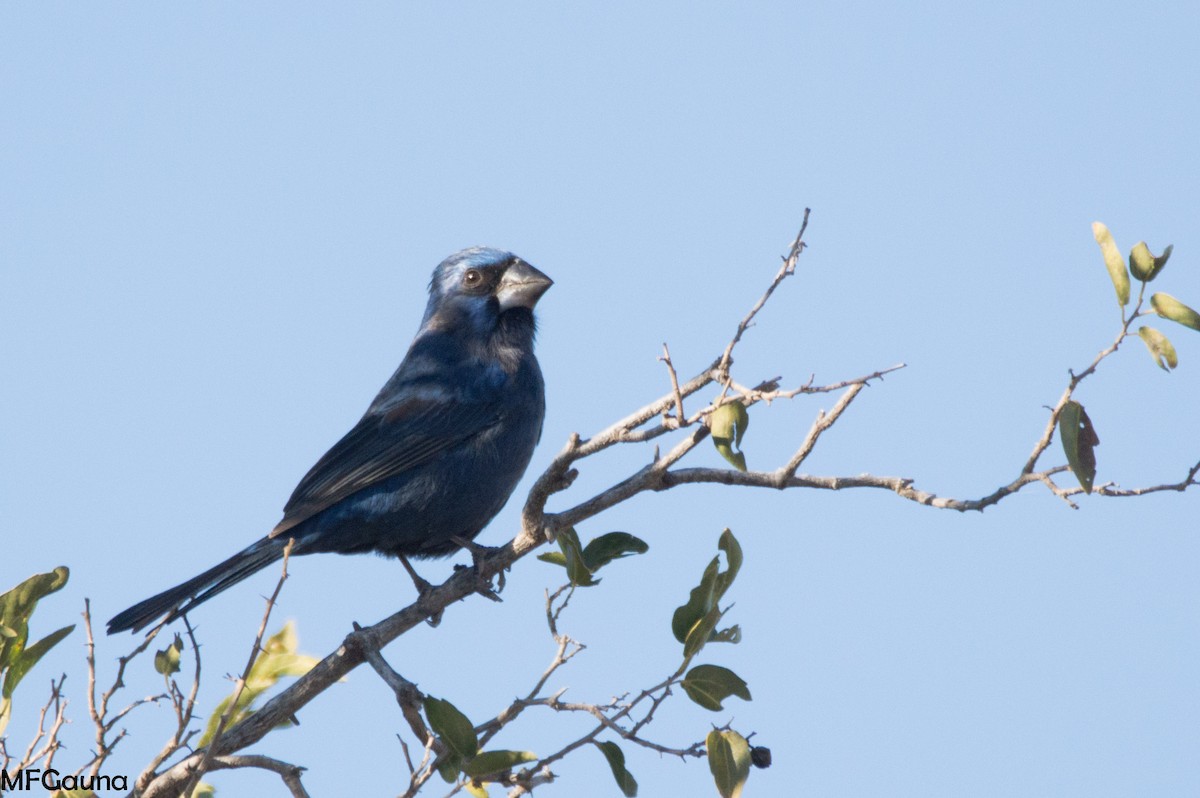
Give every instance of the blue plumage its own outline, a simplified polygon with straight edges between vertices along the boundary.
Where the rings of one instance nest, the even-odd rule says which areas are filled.
[[[458,549],[455,539],[472,540],[504,505],[525,470],[540,435],[544,411],[544,384],[533,350],[535,331],[533,306],[552,283],[545,275],[510,253],[488,248],[471,248],[450,256],[435,269],[422,325],[399,367],[380,391],[360,421],[313,466],[286,503],[282,521],[265,537],[222,563],[184,583],[126,609],[108,622],[108,633],[140,629],[164,615],[172,619],[282,557],[287,540],[295,538],[293,554],[377,552],[389,556],[438,557]]]

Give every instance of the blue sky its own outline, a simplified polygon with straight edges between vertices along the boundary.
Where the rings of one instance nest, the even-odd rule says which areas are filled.
[[[910,367],[865,392],[804,466],[809,474],[899,474],[940,495],[980,497],[1017,474],[1068,378],[1111,341],[1121,322],[1089,225],[1104,220],[1125,252],[1139,239],[1177,249],[1156,287],[1200,306],[1200,211],[1194,3],[933,4],[913,4],[454,4],[5,5],[0,11],[0,349],[7,387],[0,395],[0,587],[66,563],[72,583],[38,611],[44,630],[75,620],[85,595],[102,618],[223,558],[270,529],[297,479],[356,419],[399,360],[420,318],[429,270],[450,251],[480,243],[514,250],[557,281],[539,306],[549,412],[531,477],[575,430],[586,435],[667,391],[661,342],[686,374],[709,364],[765,285],[809,205],[809,252],[745,340],[735,367],[740,381],[833,382],[905,361]],[[584,537],[619,528],[647,539],[651,553],[613,567],[602,585],[576,597],[561,626],[590,648],[553,681],[575,699],[599,701],[658,682],[676,663],[669,622],[729,525],[747,552],[731,615],[745,633],[743,644],[705,653],[748,679],[755,700],[713,715],[677,697],[650,727],[661,742],[682,746],[730,718],[774,749],[774,767],[753,773],[748,795],[1192,795],[1200,793],[1196,494],[1081,500],[1077,512],[1038,487],[970,517],[917,506],[882,492],[774,492],[695,487],[638,498],[581,528]],[[561,575],[531,559],[512,573],[503,604],[471,601],[386,649],[397,670],[481,720],[530,686],[554,652],[541,618],[541,592]],[[1098,480],[1132,486],[1177,481],[1200,456],[1193,411],[1200,382],[1200,334],[1161,323],[1180,353],[1179,371],[1164,375],[1132,340],[1078,392],[1100,432]],[[256,749],[306,765],[313,794],[400,792],[399,713],[374,674],[357,672]],[[304,650],[327,654],[351,626],[380,619],[412,598],[397,564],[369,557],[298,559],[278,616],[296,618]],[[209,706],[230,688],[219,676],[240,669],[274,576],[264,574],[198,610]],[[755,408],[745,445],[752,468],[785,462],[827,397]],[[20,740],[46,678],[65,669],[74,717],[67,760],[88,750],[78,633],[25,682],[10,733]],[[711,794],[705,763],[682,764],[625,746],[643,795]],[[585,464],[576,490],[551,504],[580,500],[645,463],[650,451],[626,449]],[[561,794],[619,795],[596,752],[560,764]],[[143,710],[113,767],[133,772],[168,732],[168,713]],[[544,714],[496,743],[545,753],[580,724]],[[221,795],[283,794],[273,776],[216,774]],[[479,540],[499,544],[516,530],[515,500]],[[130,681],[131,698],[156,689],[149,662]],[[431,580],[450,573],[441,561],[421,568]],[[129,644],[104,640],[109,663]],[[707,446],[694,464],[722,465]]]

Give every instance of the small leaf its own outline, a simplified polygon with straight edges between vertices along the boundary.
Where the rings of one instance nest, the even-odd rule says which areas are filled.
[[[552,551],[537,555],[537,559],[549,563],[561,566],[565,568],[567,564],[567,560],[565,555],[561,551],[557,552]]]
[[[1200,313],[1176,299],[1171,295],[1163,293],[1154,293],[1151,298],[1151,304],[1156,312],[1162,317],[1178,323],[1192,329],[1200,331]]]
[[[713,730],[707,735],[706,745],[710,769],[719,793],[723,798],[738,798],[741,794],[749,774],[751,763],[750,748],[745,738],[736,732],[729,730]]]
[[[730,670],[720,666],[704,664],[694,667],[687,674],[681,684],[686,693],[694,702],[707,709],[714,711],[723,711],[722,701],[731,696],[736,696],[748,701],[752,699],[746,681]]]
[[[181,636],[176,632],[174,641],[165,649],[156,651],[154,659],[154,665],[156,672],[168,676],[181,670],[180,663],[183,644]]]
[[[1147,281],[1153,280],[1163,269],[1172,253],[1173,249],[1173,245],[1168,245],[1160,256],[1154,256],[1154,266],[1151,274]]]
[[[449,752],[438,762],[437,767],[439,774],[446,783],[453,783],[456,781],[463,762],[462,758],[452,752]]]
[[[745,456],[741,449],[741,442],[749,421],[748,412],[744,404],[736,400],[722,405],[712,412],[709,419],[709,426],[714,444],[719,453],[738,470],[743,472],[747,470]],[[738,451],[734,451],[735,445]]]
[[[1092,227],[1095,240],[1100,246],[1108,272],[1115,289],[1119,304],[1122,308],[1128,303],[1130,295],[1130,281],[1125,262],[1107,227],[1099,222],[1094,222]]]
[[[687,603],[677,608],[672,616],[672,630],[679,643],[685,643],[692,628],[716,606],[714,592],[720,559],[715,556],[706,568],[698,585],[691,590]]]
[[[739,625],[735,625],[713,633],[709,642],[716,642],[737,644],[741,642],[741,630]]]
[[[1138,331],[1139,336],[1146,345],[1153,359],[1163,370],[1168,371],[1177,367],[1178,361],[1176,350],[1168,339],[1159,331],[1151,327],[1143,326]]]
[[[29,622],[40,599],[62,588],[68,582],[69,570],[61,565],[51,572],[34,575],[0,595],[0,741],[12,714],[12,696],[18,684],[43,655],[73,630],[74,626],[61,628],[32,645],[27,645],[29,638]]]
[[[425,713],[431,727],[453,753],[463,761],[470,760],[478,753],[478,741],[473,725],[468,718],[447,700],[426,696],[424,700]]]
[[[739,543],[729,528],[725,528],[719,540],[718,548],[726,554],[727,570],[718,575],[717,589],[719,597],[725,593],[736,577],[743,562],[743,553]]]
[[[1080,404],[1074,401],[1067,401],[1060,414],[1058,426],[1063,446],[1070,468],[1086,493],[1091,494],[1096,472],[1096,462],[1094,447],[1099,445],[1099,439],[1085,410]]]
[[[69,625],[53,632],[22,651],[6,671],[2,692],[4,697],[9,698],[13,695],[17,686],[24,677],[45,654],[73,631],[75,625]]]
[[[21,619],[27,620],[38,600],[61,589],[69,580],[69,568],[60,565],[51,572],[33,575],[10,590],[0,595],[0,624],[14,628]]]
[[[60,566],[51,572],[33,575],[0,596],[0,645],[0,671],[10,667],[24,648],[28,639],[28,623],[40,599],[62,588],[68,582],[69,570],[64,566]]]
[[[473,778],[477,778],[509,770],[520,764],[536,760],[537,756],[533,752],[525,751],[501,750],[494,750],[480,753],[468,762],[462,770],[466,775]]]
[[[1133,247],[1130,253],[1129,262],[1130,270],[1135,279],[1145,282],[1150,282],[1159,274],[1169,258],[1173,247],[1168,245],[1161,256],[1154,256],[1144,241],[1140,242]]]
[[[593,573],[613,560],[637,554],[642,554],[648,551],[648,544],[635,536],[625,532],[608,532],[590,541],[582,551],[583,558],[588,567]]]
[[[719,541],[719,549],[725,553],[728,570],[720,571],[720,557],[715,557],[705,569],[699,585],[690,592],[688,603],[676,609],[672,619],[672,630],[677,640],[683,643],[685,659],[692,657],[707,643],[719,638],[723,641],[736,642],[740,637],[740,630],[736,627],[716,633],[715,628],[723,614],[718,605],[720,600],[733,582],[742,564],[743,556],[740,545],[730,530],[725,528]]]
[[[198,743],[201,748],[211,742],[222,717],[231,709],[227,728],[231,727],[255,711],[254,704],[283,677],[304,675],[318,662],[314,657],[297,653],[298,639],[294,623],[289,621],[263,643],[262,649],[247,673],[245,684],[240,693],[236,691],[222,699],[209,715],[208,724]],[[278,728],[290,727],[292,723],[285,721]],[[232,703],[236,694],[237,698],[236,706]]]
[[[474,798],[489,798],[489,794],[487,788],[483,784],[473,781],[468,781],[463,785],[463,789]]]
[[[633,798],[637,795],[638,787],[636,780],[625,767],[625,760],[623,752],[616,743],[610,741],[595,743],[607,760],[618,786],[626,798]]]
[[[708,613],[695,623],[688,633],[684,642],[684,649],[683,653],[686,660],[691,660],[713,637],[716,626],[725,612],[715,606]]]
[[[572,585],[579,587],[596,585],[599,580],[593,579],[591,571],[583,555],[582,545],[575,528],[568,528],[559,532],[557,539],[564,558],[568,577]]]

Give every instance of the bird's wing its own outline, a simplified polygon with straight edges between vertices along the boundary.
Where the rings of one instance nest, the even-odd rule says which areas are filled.
[[[284,517],[269,535],[275,537],[358,491],[431,461],[445,451],[479,434],[499,421],[499,404],[495,402],[420,397],[408,399],[381,413],[367,415],[320,459],[300,482],[284,508]]]

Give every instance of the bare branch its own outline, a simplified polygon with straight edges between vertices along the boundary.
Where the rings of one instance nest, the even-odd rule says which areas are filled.
[[[274,590],[268,599],[246,666],[237,681],[235,689],[228,706],[219,721],[209,745],[204,750],[204,754],[199,763],[191,772],[186,786],[182,791],[183,796],[190,796],[204,774],[210,767],[221,736],[229,722],[238,709],[240,697],[244,690],[253,668],[262,650],[262,644],[270,616],[288,575],[287,565],[295,540],[291,537],[284,549],[280,576]],[[141,777],[138,784],[142,783]]]
[[[95,732],[94,738],[96,746],[91,760],[80,769],[90,767],[93,774],[97,774],[117,745],[125,736],[126,732],[122,730],[112,739],[108,738],[114,727],[136,708],[147,703],[156,703],[166,697],[165,693],[135,700],[110,718],[108,709],[109,703],[116,693],[125,686],[123,679],[127,665],[147,649],[161,630],[162,624],[154,629],[128,654],[118,658],[117,672],[110,687],[96,699],[96,683],[95,643],[90,613],[90,600],[85,598],[83,615],[86,637],[86,662],[88,673],[87,697],[89,713]]]
[[[51,679],[49,696],[39,712],[36,730],[21,759],[12,770],[15,772],[24,770],[40,761],[45,760],[45,769],[51,769],[55,755],[62,746],[59,734],[65,722],[65,711],[68,703],[63,694],[62,690],[67,674],[62,674],[57,680]],[[9,770],[12,759],[4,744],[4,739],[0,737],[0,769]],[[46,721],[48,716],[52,718],[50,726],[47,730]]]
[[[182,617],[193,654],[194,670],[190,691],[185,699],[173,678],[169,679],[169,695],[176,717],[176,728],[171,737],[144,769],[138,780],[138,784],[144,786],[143,778],[148,781],[163,763],[180,750],[186,747],[198,731],[188,729],[193,717],[195,702],[199,690],[201,671],[200,650],[193,629],[186,615]],[[99,770],[99,762],[93,764],[92,775],[97,775]]]
[[[667,367],[674,395],[676,411],[674,422],[674,426],[678,427],[687,423],[683,405],[683,396],[680,387],[677,373],[672,362],[668,346],[664,341],[663,346],[663,356],[659,358]],[[667,417],[667,413],[664,410],[664,421]]]
[[[403,716],[421,745],[428,745],[433,737],[420,714],[420,710],[423,704],[424,696],[414,683],[410,682],[393,669],[378,650],[364,647],[363,654],[367,661],[386,684],[392,689]]]
[[[522,508],[520,532],[505,546],[479,558],[475,569],[463,569],[422,595],[419,600],[374,625],[350,632],[340,647],[254,713],[217,736],[206,750],[191,754],[155,778],[149,794],[166,795],[204,771],[209,763],[253,744],[363,662],[369,662],[394,691],[411,728],[425,743],[424,758],[413,770],[407,795],[413,795],[433,773],[434,740],[415,709],[419,691],[391,668],[378,652],[392,640],[469,595],[555,535],[645,491],[663,491],[687,484],[717,484],[778,489],[885,489],[908,501],[943,509],[981,511],[1037,482],[1070,504],[1081,489],[1059,487],[1052,478],[1068,469],[1063,465],[1037,471],[1037,462],[1051,442],[1059,414],[1075,388],[1121,345],[1141,307],[1141,299],[1114,342],[1070,381],[1024,467],[1015,479],[980,497],[969,499],[944,497],[916,487],[914,479],[897,476],[814,476],[797,473],[827,430],[838,422],[867,385],[900,368],[902,364],[856,378],[815,387],[813,377],[798,387],[781,390],[779,376],[763,380],[751,389],[734,380],[730,372],[735,348],[780,284],[795,271],[810,214],[806,209],[800,231],[766,291],[744,317],[719,357],[682,384],[665,343],[662,358],[668,368],[672,389],[586,439],[574,433],[536,480]],[[776,470],[744,472],[722,468],[678,466],[709,434],[706,417],[723,402],[737,400],[747,405],[842,391],[831,411],[820,412],[794,454]],[[555,657],[527,697],[513,702],[480,729],[488,740],[528,706],[547,706],[566,711],[588,711],[598,718],[596,728],[544,760],[534,779],[553,779],[548,765],[609,730],[636,743],[681,756],[698,755],[699,747],[668,749],[637,736],[669,693],[677,674],[622,706],[611,706],[561,703],[560,695],[540,696],[552,673],[578,651],[569,651],[569,638],[558,634],[557,621],[571,594],[555,609],[561,590],[547,597],[547,621],[557,644]],[[570,488],[578,474],[575,463],[617,445],[644,443],[673,433],[677,435],[653,461],[593,496],[557,512],[545,512],[550,497]],[[1169,490],[1181,491],[1197,484],[1198,462],[1180,483],[1128,489],[1106,484],[1094,489],[1095,495],[1119,497]],[[723,388],[719,398],[685,417],[683,400],[715,383]],[[646,714],[629,728],[620,725],[637,705],[646,708]],[[527,770],[524,782],[513,783],[514,792],[532,789]]]
[[[225,755],[211,758],[208,763],[208,770],[213,771],[226,769],[249,768],[255,768],[270,771],[278,774],[294,798],[309,798],[309,794],[305,789],[300,779],[300,775],[304,772],[305,768],[262,755]]]
[[[811,209],[805,208],[801,227],[779,271],[763,295],[739,324],[736,333],[730,341],[715,367],[722,376],[727,375],[731,364],[733,351],[745,332],[751,325],[754,318],[766,303],[782,281],[794,273],[799,256],[806,246],[803,237],[806,231]]]
[[[794,475],[798,468],[808,456],[816,444],[821,434],[835,423],[866,384],[866,382],[853,384],[842,396],[828,414],[821,410],[800,447],[790,460],[779,471],[781,486]]]
[[[1058,402],[1053,408],[1042,435],[1036,443],[1022,470],[1023,474],[1031,473],[1036,466],[1037,461],[1052,441],[1054,432],[1063,408],[1071,398],[1078,385],[1085,379],[1095,372],[1102,361],[1116,352],[1123,341],[1130,335],[1129,328],[1133,321],[1140,314],[1145,286],[1144,282],[1133,312],[1128,318],[1124,318],[1124,311],[1122,307],[1123,323],[1121,329],[1112,344],[1097,355],[1088,367],[1078,374],[1071,372],[1068,384]]]

